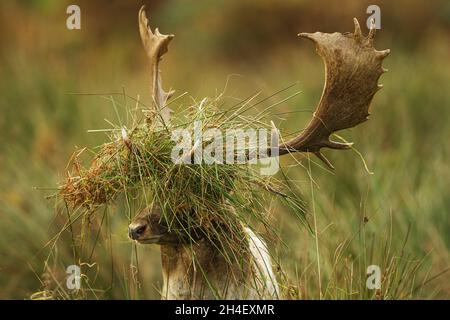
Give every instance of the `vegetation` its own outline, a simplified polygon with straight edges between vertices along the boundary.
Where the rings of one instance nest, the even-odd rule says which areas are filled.
[[[123,19],[95,16],[86,8],[86,29],[99,25],[93,32],[64,30],[61,26],[60,4],[48,4],[36,14],[24,5],[2,4],[12,16],[25,16],[20,27],[13,18],[2,17],[2,23],[14,25],[0,52],[1,89],[0,184],[0,298],[158,298],[160,271],[158,247],[137,246],[128,240],[126,232],[129,219],[145,204],[145,199],[126,199],[126,193],[118,194],[114,205],[98,206],[96,214],[87,215],[80,209],[74,211],[45,197],[57,193],[56,186],[67,178],[66,163],[72,153],[80,154],[83,145],[96,152],[126,123],[133,123],[128,111],[136,107],[136,100],[149,102],[147,73],[135,21],[136,8],[130,8],[130,26],[117,27],[113,23]],[[420,37],[410,38],[398,18],[407,15],[388,3],[382,9],[385,23],[375,46],[393,50],[384,64],[390,71],[380,79],[385,87],[373,100],[370,122],[341,134],[344,138],[355,143],[369,170],[356,152],[327,153],[336,168],[334,174],[305,155],[283,160],[284,170],[276,178],[290,185],[305,201],[313,233],[309,233],[287,207],[268,199],[269,221],[276,235],[270,244],[285,294],[291,298],[372,299],[448,298],[450,293],[449,214],[450,173],[447,164],[450,148],[445,139],[450,133],[448,124],[450,93],[446,89],[450,76],[448,35],[448,14],[444,2],[428,3],[426,11],[418,0],[408,4],[418,18],[440,12]],[[224,34],[200,33],[180,27],[187,21],[198,21],[193,30],[221,21],[203,13],[214,11],[214,3],[185,13],[177,1],[160,6],[157,23],[163,31],[179,30],[176,46],[185,50],[172,50],[164,60],[165,82],[196,97],[210,96],[228,82],[227,100],[255,95],[255,89],[268,99],[250,112],[249,117],[272,105],[268,117],[288,133],[299,129],[299,124],[306,124],[318,100],[323,82],[322,64],[307,42],[294,38],[298,31],[352,31],[352,16],[359,16],[365,11],[348,5],[345,18],[327,19],[327,29],[315,24],[292,30],[292,38],[279,38],[277,32],[264,34],[264,43],[278,41],[276,47],[247,47],[238,33],[230,31],[238,46],[232,60],[220,54],[230,40]],[[71,264],[82,265],[84,291],[72,292],[65,287],[66,267]],[[379,265],[383,275],[381,291],[367,290],[366,270],[369,265]],[[298,81],[294,91],[301,90],[302,94],[278,103],[291,94],[269,96]],[[184,94],[172,107],[182,113],[187,105],[196,105]],[[226,4],[223,12],[239,12],[238,4]],[[255,9],[265,13],[266,1],[255,2]],[[101,44],[91,35],[108,34]],[[291,10],[276,12],[281,20]],[[105,132],[86,132],[105,127]],[[102,30],[101,21],[111,27]],[[83,163],[94,157],[89,153]],[[102,119],[114,119],[114,125]],[[295,10],[308,10],[306,5]],[[30,42],[30,29],[35,32]],[[264,225],[259,230],[267,235]],[[237,28],[239,20],[230,24]],[[331,9],[323,14],[334,15]],[[407,18],[408,27],[415,28]]]

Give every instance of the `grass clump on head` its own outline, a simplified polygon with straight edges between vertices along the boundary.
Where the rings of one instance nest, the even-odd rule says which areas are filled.
[[[266,126],[261,120],[244,116],[243,111],[245,105],[239,104],[226,111],[217,109],[223,102],[220,97],[216,99],[204,99],[169,122],[160,123],[161,114],[156,114],[151,123],[137,124],[131,129],[117,128],[110,137],[111,141],[101,146],[88,167],[82,167],[79,158],[79,153],[74,156],[72,168],[60,190],[63,199],[73,207],[80,207],[91,213],[98,206],[113,202],[119,194],[125,193],[129,195],[144,194],[149,199],[147,205],[154,203],[160,206],[170,230],[185,238],[200,228],[206,238],[219,243],[221,247],[231,249],[234,256],[244,248],[240,244],[244,239],[242,224],[256,223],[262,224],[270,230],[265,209],[267,190],[272,191],[281,184],[273,178],[259,175],[258,167],[248,164],[208,163],[202,162],[197,164],[175,163],[172,159],[172,151],[176,143],[172,138],[172,132],[177,129],[186,129],[192,132],[196,124],[201,123],[202,129],[215,128],[224,131],[228,129],[245,129]],[[302,216],[303,212],[303,205],[280,193],[273,193],[290,202]],[[212,141],[204,141],[202,147],[208,145]],[[122,131],[121,135],[116,134]]]

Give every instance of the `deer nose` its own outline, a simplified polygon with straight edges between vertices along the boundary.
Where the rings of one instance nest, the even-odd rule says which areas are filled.
[[[146,228],[146,225],[132,226],[130,224],[129,229],[129,236],[132,240],[136,240],[140,238],[140,237],[144,232]]]

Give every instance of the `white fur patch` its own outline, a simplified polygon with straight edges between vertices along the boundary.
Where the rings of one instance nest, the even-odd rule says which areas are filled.
[[[249,237],[249,243],[250,251],[254,259],[254,275],[256,279],[257,291],[258,297],[254,298],[261,298],[265,299],[270,298],[275,299],[279,299],[279,289],[275,274],[274,273],[272,267],[271,259],[268,251],[266,243],[261,239],[249,228],[245,228],[245,231]]]

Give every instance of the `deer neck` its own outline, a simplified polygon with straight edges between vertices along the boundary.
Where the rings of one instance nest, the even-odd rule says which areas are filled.
[[[209,240],[203,239],[194,244],[165,245],[161,246],[161,254],[163,277],[162,299],[213,299],[236,296],[237,285],[240,281],[230,280],[236,278],[238,266],[229,265],[220,251]]]

